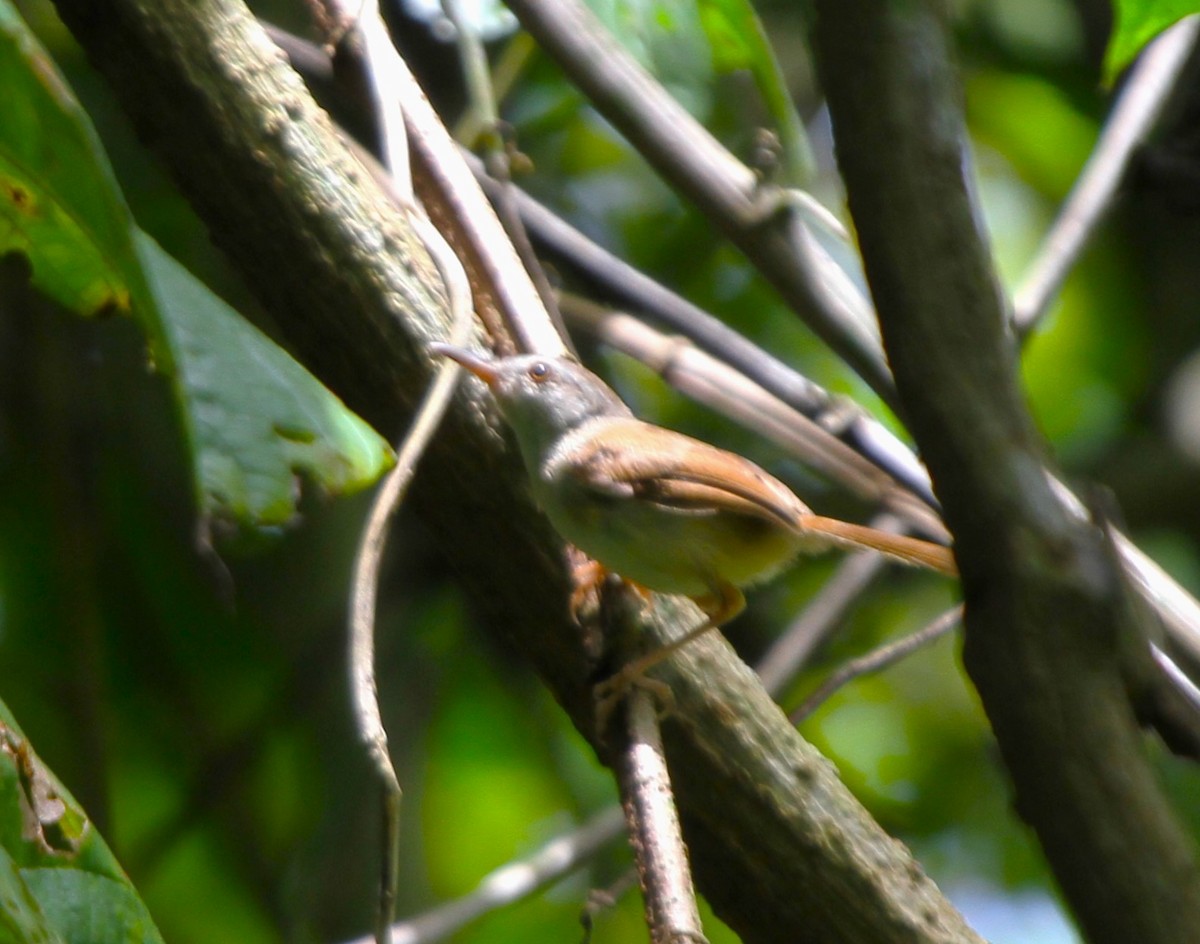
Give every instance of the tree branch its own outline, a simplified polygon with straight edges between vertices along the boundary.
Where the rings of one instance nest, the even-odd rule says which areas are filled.
[[[1067,897],[1092,941],[1182,942],[1200,926],[1200,875],[1189,843],[1159,791],[1144,755],[1126,684],[1147,671],[1148,649],[1121,594],[1123,585],[1100,530],[1070,513],[1055,490],[1018,385],[1015,341],[964,178],[964,133],[956,87],[941,26],[927,4],[821,0],[816,35],[822,75],[835,126],[838,154],[897,385],[955,538],[967,599],[965,662],[982,698],[1017,791],[1017,807],[1035,829]]]

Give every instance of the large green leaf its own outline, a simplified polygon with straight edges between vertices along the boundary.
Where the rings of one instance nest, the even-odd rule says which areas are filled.
[[[0,943],[40,944],[153,944],[162,940],[149,913],[114,857],[77,802],[42,763],[4,705],[0,701]]]
[[[332,494],[359,489],[374,481],[392,460],[386,443],[288,355],[184,270],[134,224],[93,127],[53,64],[6,0],[0,0],[0,86],[7,94],[0,121],[0,253],[15,251],[29,258],[34,286],[80,315],[133,310],[149,336],[155,365],[172,379],[193,458],[193,478],[202,514],[227,516],[250,527],[285,524],[295,513],[298,473]]]
[[[146,235],[140,233],[138,247],[176,364],[175,378],[194,455],[193,459],[202,508],[260,525],[284,524],[295,512],[295,475],[301,472],[334,494],[354,490],[370,483],[391,463],[391,451],[382,438],[287,354],[208,289]]]
[[[1115,0],[1115,22],[1105,61],[1105,75],[1107,80],[1112,81],[1120,71],[1134,59],[1141,49],[1160,33],[1187,15],[1200,12],[1200,2],[1196,0]]]

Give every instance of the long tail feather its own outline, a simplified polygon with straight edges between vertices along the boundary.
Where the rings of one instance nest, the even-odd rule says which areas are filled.
[[[831,546],[852,550],[871,549],[906,564],[927,568],[952,577],[958,576],[958,570],[951,550],[939,544],[911,537],[884,532],[869,527],[815,515],[805,515],[800,519],[799,526],[802,532],[813,535],[814,539],[825,541]]]

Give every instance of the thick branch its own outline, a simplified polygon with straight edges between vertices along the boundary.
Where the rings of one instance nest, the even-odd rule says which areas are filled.
[[[386,431],[395,431],[429,378],[424,343],[444,333],[447,322],[431,267],[400,213],[379,193],[241,3],[221,0],[59,0],[60,12],[210,226],[214,237],[268,307],[306,364],[353,406]],[[800,738],[750,674],[716,636],[695,644],[661,670],[675,691],[677,712],[664,731],[698,879],[713,905],[748,941],[973,942],[977,940],[899,845],[885,835],[846,791],[827,762]],[[515,453],[505,450],[481,404],[463,397],[424,464],[412,496],[445,549],[476,590],[480,609],[530,659],[584,732],[591,732],[590,690],[578,632],[566,617],[566,590],[560,548],[527,499]],[[698,616],[694,607],[658,606],[645,632],[659,642]]]
[[[1159,791],[1144,754],[1126,686],[1130,674],[1144,671],[1148,652],[1131,621],[1118,572],[1099,531],[1069,514],[1050,484],[1043,453],[1018,388],[1016,353],[1002,298],[964,179],[964,137],[960,106],[940,24],[924,2],[826,1],[818,4],[817,48],[835,127],[839,158],[898,387],[956,540],[967,603],[965,662],[980,692],[1017,790],[1018,808],[1035,829],[1073,908],[1093,941],[1180,942],[1193,939],[1200,922],[1200,879],[1191,847]]]

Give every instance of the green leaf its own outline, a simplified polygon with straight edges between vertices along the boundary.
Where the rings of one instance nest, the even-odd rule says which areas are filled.
[[[0,942],[115,944],[156,944],[162,940],[145,905],[77,802],[42,763],[4,705],[0,701]]]
[[[176,263],[134,223],[92,125],[52,63],[7,1],[0,0],[0,87],[8,92],[0,118],[0,253],[16,250],[30,259],[35,287],[81,315],[133,310],[149,336],[154,364],[173,381],[193,461],[193,482],[202,515],[224,515],[252,528],[285,524],[296,512],[296,474],[303,474],[318,487],[335,495],[367,486],[392,462],[388,444],[303,368]]]
[[[63,940],[50,927],[36,897],[23,880],[21,873],[5,849],[0,846],[0,943],[5,944],[58,944]]]
[[[48,296],[84,316],[131,309],[135,296],[144,301],[144,286],[139,284],[138,269],[128,234],[128,213],[93,127],[54,65],[7,0],[0,0],[0,88],[5,89],[5,103],[0,115],[0,253],[17,250],[31,260],[33,284]]]
[[[45,868],[25,871],[23,875],[26,884],[43,907],[49,923],[68,942],[80,941],[89,944],[115,944],[162,941],[148,911],[128,881],[117,881],[105,876],[67,868]]]
[[[1200,2],[1196,0],[1116,0],[1114,28],[1106,54],[1104,68],[1105,80],[1111,83],[1116,77],[1152,39],[1185,16],[1200,12]]]
[[[285,524],[295,512],[295,474],[304,473],[323,488],[338,494],[370,485],[391,462],[393,456],[386,442],[284,351],[211,292],[145,234],[139,235],[139,250],[163,319],[163,326],[176,363],[175,380],[190,441],[202,508],[261,526]]]

